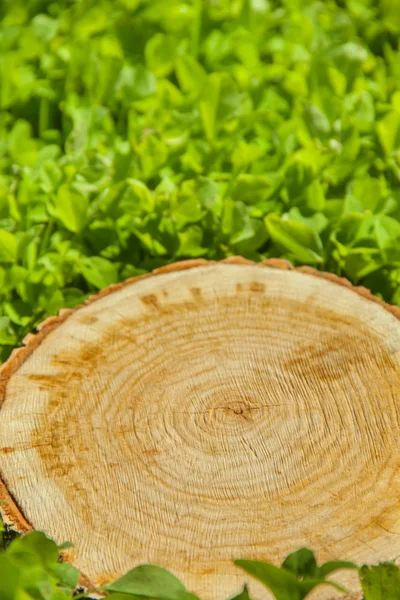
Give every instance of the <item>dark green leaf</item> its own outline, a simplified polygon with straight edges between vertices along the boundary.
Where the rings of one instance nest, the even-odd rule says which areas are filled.
[[[249,586],[245,585],[241,593],[240,593],[231,599],[232,600],[251,600],[251,599],[248,592],[248,587]]]
[[[282,564],[282,567],[294,573],[298,578],[309,577],[314,577],[318,575],[318,570],[316,560],[312,551],[306,548],[303,548],[289,555]]]
[[[82,261],[82,273],[87,281],[99,289],[106,287],[111,284],[116,282],[118,279],[118,274],[116,266],[105,258],[95,256],[93,257],[85,257]]]

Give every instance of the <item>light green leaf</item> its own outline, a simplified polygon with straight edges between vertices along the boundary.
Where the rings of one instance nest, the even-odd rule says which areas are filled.
[[[44,566],[53,566],[57,563],[59,555],[59,551],[56,543],[45,535],[43,532],[38,531],[34,531],[17,538],[11,543],[8,549],[8,555],[11,557],[15,555],[27,553],[32,555]]]
[[[153,195],[144,183],[138,180],[129,178],[126,181],[132,193],[128,203],[134,203],[147,212],[153,211],[155,207],[155,201]],[[120,207],[127,211],[128,207],[127,199],[125,199],[125,204],[121,202]]]
[[[264,200],[268,195],[271,188],[271,181],[268,177],[259,175],[241,174],[237,178],[232,191],[232,195],[233,199],[238,200],[250,205],[253,205]]]
[[[194,223],[200,221],[202,217],[203,213],[201,207],[197,198],[193,197],[178,205],[174,211],[174,218],[176,219],[178,228],[180,228],[189,223]]]
[[[288,252],[294,259],[300,263],[315,264],[323,261],[323,247],[319,235],[308,226],[294,221],[286,220],[280,216],[271,214],[265,218],[265,223],[270,236],[277,246]]]
[[[241,104],[241,96],[234,81],[225,73],[214,73],[208,77],[203,86],[203,91],[199,105],[203,125],[206,135],[210,140],[214,139],[219,128],[226,120],[235,116],[240,112]]]
[[[17,241],[15,235],[7,231],[0,231],[0,263],[12,263],[16,261],[17,257]]]
[[[143,99],[154,94],[157,88],[157,81],[153,73],[145,67],[141,65],[135,66],[125,65],[122,70],[115,87],[116,93],[120,95],[126,103],[132,102]]]
[[[19,570],[16,566],[12,564],[11,560],[5,555],[0,555],[0,596],[1,600],[15,600],[17,592],[19,581]]]
[[[178,233],[179,243],[179,247],[177,253],[177,257],[189,257],[193,258],[203,256],[207,253],[207,248],[202,247],[203,239],[203,231],[201,227],[196,225],[187,227],[185,230]]]
[[[89,204],[87,198],[72,189],[72,188],[65,184],[59,188],[59,189],[55,199],[55,216],[60,219],[64,226],[71,232],[78,233],[84,228],[87,222],[87,215]]]
[[[390,156],[394,150],[399,148],[399,139],[400,119],[400,115],[395,110],[389,113],[381,120],[377,123],[376,128],[379,140],[384,151],[387,156]]]
[[[75,545],[68,541],[64,542],[58,546],[59,550],[62,550],[74,547],[74,546]]]
[[[313,176],[313,171],[311,167],[300,161],[295,161],[289,165],[285,172],[284,185],[285,183],[290,200],[294,200],[300,196],[305,188],[312,182]]]
[[[214,74],[209,77],[205,86],[202,99],[200,102],[200,112],[204,129],[207,137],[212,140],[215,136],[217,127],[217,114],[220,96],[221,78],[219,74]]]
[[[182,55],[176,59],[175,68],[178,81],[181,89],[187,93],[197,93],[202,89],[205,84],[207,75],[204,69],[198,61],[193,57],[189,55]]]
[[[53,567],[52,572],[57,578],[59,584],[74,589],[78,585],[78,581],[80,576],[80,571],[67,562],[58,563]]]

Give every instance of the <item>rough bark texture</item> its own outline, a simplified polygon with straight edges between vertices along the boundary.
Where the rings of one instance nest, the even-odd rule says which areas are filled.
[[[197,260],[180,262],[105,289],[79,307],[46,320],[35,335],[29,335],[0,370],[0,509],[5,520],[23,533],[33,528],[43,530],[59,542],[71,540],[76,548],[66,556],[84,573],[82,583],[105,584],[137,564],[152,563],[168,568],[204,600],[225,600],[239,592],[246,580],[254,600],[268,599],[265,589],[230,562],[237,557],[281,562],[286,554],[305,545],[314,549],[319,560],[346,559],[361,563],[396,559],[400,554],[400,462],[399,447],[400,335],[399,310],[376,299],[366,289],[352,287],[346,280],[306,267],[295,269],[285,261],[271,260],[256,264],[236,256],[219,262]],[[341,572],[332,578],[349,586],[358,598],[355,574]],[[321,587],[310,598],[343,598],[331,588]]]

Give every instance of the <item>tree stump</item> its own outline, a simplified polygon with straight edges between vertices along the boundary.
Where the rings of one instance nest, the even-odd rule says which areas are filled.
[[[29,335],[1,369],[0,400],[1,508],[4,518],[21,532],[39,528],[60,543],[69,539],[76,547],[68,557],[85,575],[83,581],[98,585],[112,580],[138,564],[152,563],[169,569],[203,600],[226,600],[239,592],[246,581],[255,600],[269,598],[267,591],[231,562],[239,557],[280,563],[288,553],[305,546],[314,550],[319,561],[338,559],[372,563],[400,556],[400,321],[400,310],[382,303],[363,288],[354,288],[345,280],[307,268],[293,269],[286,261],[272,260],[257,264],[236,257],[219,262],[200,260],[184,261],[107,288],[82,306],[46,320],[35,335]],[[343,598],[343,594],[325,586],[310,598]],[[357,592],[355,576],[342,572],[333,577]]]

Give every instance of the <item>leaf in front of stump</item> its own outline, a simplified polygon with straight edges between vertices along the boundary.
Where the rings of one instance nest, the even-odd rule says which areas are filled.
[[[9,546],[8,553],[11,558],[15,554],[29,554],[45,567],[49,566],[53,566],[58,562],[59,552],[57,545],[54,541],[47,537],[43,532],[37,531],[33,531],[14,540]]]
[[[106,596],[106,599],[109,600],[141,600],[145,597],[139,595],[122,593],[116,592],[118,593],[112,593]]]
[[[244,585],[242,592],[241,592],[236,596],[231,599],[232,600],[251,600],[251,599],[248,592],[248,586],[246,585]]]
[[[75,545],[68,541],[64,542],[58,546],[59,550],[63,550],[74,547],[74,546]]]
[[[365,600],[400,600],[400,571],[398,567],[391,563],[386,562],[376,566],[363,566],[360,570],[360,576],[361,584]]]
[[[9,558],[4,554],[0,556],[0,596],[1,600],[15,600],[17,592],[19,585],[19,569],[17,566],[13,565]]]
[[[56,564],[52,570],[52,572],[57,578],[60,585],[70,588],[74,589],[78,584],[80,573],[78,569],[74,567],[70,564],[66,562],[61,562]]]
[[[280,568],[266,562],[256,561],[239,560],[234,563],[241,567],[260,581],[274,594],[276,600],[302,600],[316,587],[322,585],[329,585],[343,592],[347,592],[342,586],[318,576],[300,578],[295,573],[283,566]],[[293,553],[294,556],[290,555],[288,563],[295,571],[302,572],[312,572],[314,568],[313,558],[308,550],[302,549],[297,553]]]
[[[240,560],[236,560],[235,564],[242,568],[248,573],[263,583],[274,595],[277,600],[302,600],[303,597],[299,588],[299,582],[293,573],[285,569],[280,568],[265,562],[260,561]]]
[[[305,547],[288,555],[282,564],[282,567],[287,569],[293,573],[299,578],[308,577],[313,577],[318,575],[318,570],[316,560],[313,552]]]
[[[112,583],[103,586],[103,589],[113,592],[122,592],[126,594],[131,594],[163,600],[196,600],[197,597],[189,593],[179,579],[167,570],[161,567],[153,565],[140,565]]]
[[[318,575],[325,578],[329,574],[335,571],[343,569],[356,569],[360,568],[354,563],[349,561],[330,561],[325,563],[318,568]]]

